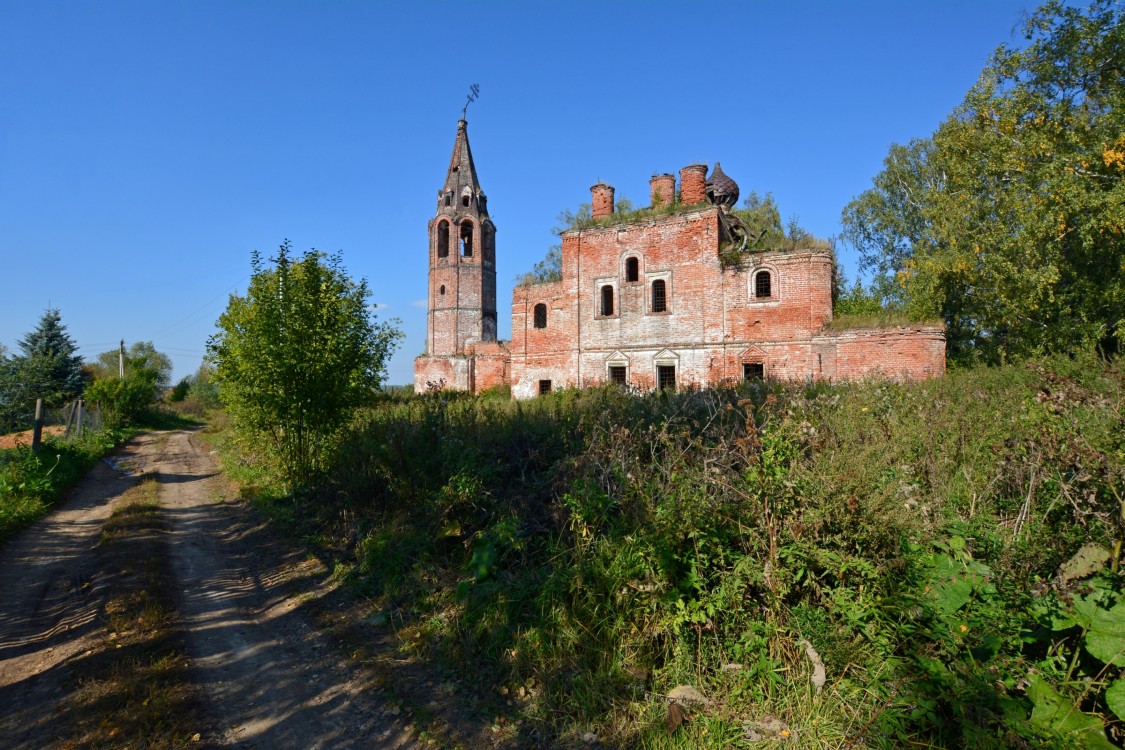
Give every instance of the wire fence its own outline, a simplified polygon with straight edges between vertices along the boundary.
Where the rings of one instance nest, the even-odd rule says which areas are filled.
[[[104,425],[103,415],[97,406],[92,407],[80,399],[68,403],[61,407],[44,409],[43,416],[44,435],[66,438],[72,438],[88,431],[100,431]],[[15,442],[18,436],[34,427],[35,417],[35,401],[21,400],[4,404],[5,408],[0,411],[0,447],[10,447],[7,443]]]

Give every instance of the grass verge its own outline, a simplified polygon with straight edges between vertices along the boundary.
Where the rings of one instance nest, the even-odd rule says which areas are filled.
[[[75,485],[92,465],[126,439],[128,433],[113,431],[93,432],[74,439],[52,438],[44,440],[38,454],[33,453],[28,445],[0,451],[0,542],[4,541],[49,511],[52,505],[69,489]]]

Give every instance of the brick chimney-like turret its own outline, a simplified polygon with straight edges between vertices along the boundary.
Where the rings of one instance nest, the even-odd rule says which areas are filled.
[[[614,212],[614,201],[615,189],[610,185],[603,183],[599,183],[591,187],[592,203],[592,216],[596,219],[612,215]]]
[[[675,175],[665,173],[653,176],[650,180],[651,202],[651,207],[656,208],[670,204],[674,201],[675,193]]]
[[[693,205],[707,201],[705,191],[707,167],[701,164],[694,164],[687,166],[680,170],[681,190],[681,203],[685,205]]]

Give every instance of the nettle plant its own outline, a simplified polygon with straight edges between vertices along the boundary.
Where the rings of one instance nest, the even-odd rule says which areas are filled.
[[[1120,719],[1125,719],[1125,680],[1121,668],[1125,666],[1125,598],[1121,594],[1119,576],[1104,567],[1112,555],[1098,544],[1087,544],[1063,566],[1055,583],[1036,598],[1032,611],[1041,629],[1039,637],[1046,636],[1051,644],[1046,656],[1035,664],[1035,670],[1028,677],[1027,694],[1034,706],[1030,721],[1038,728],[1074,741],[1088,748],[1115,748],[1106,738],[1102,719],[1093,712],[1106,708]]]

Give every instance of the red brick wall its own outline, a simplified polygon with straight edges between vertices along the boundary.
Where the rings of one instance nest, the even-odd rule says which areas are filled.
[[[943,327],[918,325],[895,328],[844,331],[834,335],[818,337],[815,341],[822,349],[826,363],[830,354],[834,355],[823,376],[836,380],[851,380],[872,377],[885,377],[901,380],[918,379],[938,376],[945,373],[945,336]]]
[[[445,388],[457,390],[469,390],[469,374],[470,362],[468,357],[460,356],[420,356],[415,359],[414,372],[414,389],[416,393],[424,393],[431,388]]]
[[[511,354],[505,342],[482,342],[471,346],[470,366],[471,382],[471,390],[476,393],[507,384],[510,380],[510,370]]]

